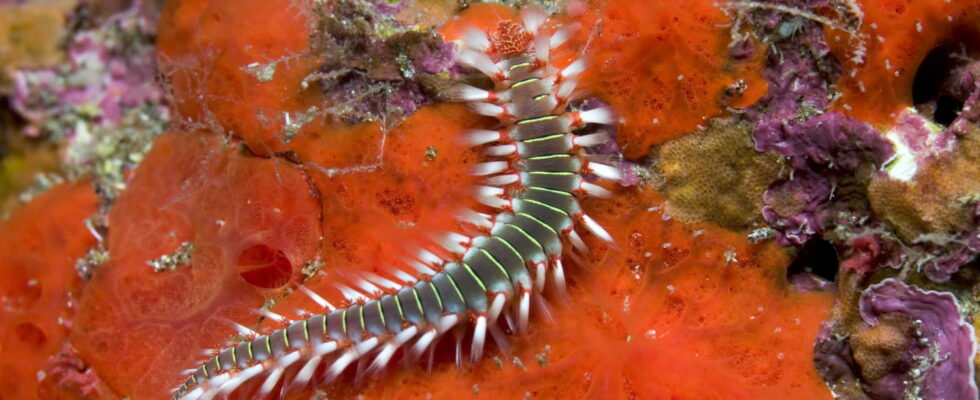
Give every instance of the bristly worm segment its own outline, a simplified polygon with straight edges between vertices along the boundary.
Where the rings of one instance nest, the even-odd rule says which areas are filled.
[[[611,236],[580,209],[579,198],[584,195],[608,196],[611,192],[583,178],[583,173],[617,182],[621,177],[618,168],[588,160],[581,149],[610,140],[604,132],[577,136],[573,131],[588,124],[611,124],[614,118],[608,107],[575,112],[568,106],[585,63],[581,59],[560,70],[550,62],[550,51],[567,40],[573,31],[568,26],[550,34],[538,33],[548,16],[538,8],[526,8],[521,14],[523,25],[506,19],[490,35],[475,29],[466,31],[457,52],[458,61],[489,76],[496,85],[491,91],[462,84],[453,91],[455,100],[470,102],[472,111],[499,119],[498,130],[472,130],[465,134],[467,144],[483,147],[492,160],[477,165],[473,171],[486,185],[475,188],[479,202],[495,211],[491,214],[470,210],[461,211],[458,218],[482,233],[474,238],[451,232],[440,237],[438,243],[454,256],[447,261],[423,249],[409,265],[415,273],[394,269],[391,278],[365,276],[361,286],[386,289],[387,294],[370,296],[343,286],[342,290],[352,305],[338,309],[304,286],[298,288],[323,308],[323,312],[263,335],[237,324],[240,333],[250,338],[220,351],[191,371],[185,382],[174,390],[174,400],[203,400],[226,396],[246,384],[255,382],[257,397],[265,397],[278,387],[280,393],[333,382],[353,363],[373,357],[366,374],[382,371],[400,350],[406,359],[415,359],[433,346],[443,333],[462,324],[473,324],[470,359],[480,360],[488,331],[498,341],[502,340],[501,316],[511,332],[526,333],[532,298],[541,300],[549,275],[556,292],[564,293],[563,244],[568,243],[584,254],[588,249],[574,229],[578,223],[600,239],[611,242]],[[286,322],[285,318],[266,312],[267,316]]]

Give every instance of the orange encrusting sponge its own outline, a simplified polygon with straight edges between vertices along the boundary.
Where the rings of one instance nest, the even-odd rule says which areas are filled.
[[[838,83],[842,96],[835,104],[850,115],[872,124],[887,126],[903,108],[911,106],[913,102],[912,93],[914,79],[921,63],[934,48],[966,39],[975,41],[967,46],[975,49],[979,44],[975,42],[980,35],[980,4],[973,1],[930,1],[882,0],[878,1],[862,1],[860,6],[864,16],[859,36],[854,37],[841,30],[826,29],[825,37],[834,55],[842,64],[843,72]],[[865,52],[861,55],[859,42],[865,46]]]
[[[41,194],[0,224],[0,325],[0,399],[24,399],[37,398],[38,386],[38,373],[43,370],[47,359],[60,351],[71,327],[70,320],[73,310],[73,297],[79,295],[81,280],[74,268],[76,261],[85,256],[87,250],[95,244],[95,239],[86,228],[85,220],[96,211],[98,204],[89,182],[83,181],[78,183],[58,185]]]

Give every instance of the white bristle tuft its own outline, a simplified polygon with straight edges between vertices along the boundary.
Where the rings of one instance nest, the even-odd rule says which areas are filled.
[[[463,32],[462,38],[466,46],[476,51],[484,52],[489,48],[491,44],[486,34],[481,30],[474,28],[468,28]]]
[[[611,107],[602,107],[580,112],[579,116],[581,120],[587,123],[604,124],[610,124],[616,122]]]
[[[522,291],[518,309],[518,332],[522,335],[526,335],[528,326],[530,306],[530,292],[526,290]]]
[[[483,229],[488,229],[492,227],[492,223],[490,219],[484,214],[479,213],[471,209],[466,208],[461,210],[458,217],[461,221],[466,222]]]
[[[281,368],[285,368],[288,367],[303,357],[301,355],[298,351],[294,351],[283,356],[279,358],[279,362],[278,363]]]
[[[469,104],[469,106],[472,111],[478,114],[492,117],[497,118],[501,118],[506,114],[506,109],[502,106],[496,104],[484,102],[474,102]]]
[[[260,391],[261,397],[264,397],[269,394],[278,382],[284,371],[282,368],[277,368],[272,370],[266,379],[261,386]]]
[[[522,9],[521,18],[524,24],[525,30],[532,35],[535,35],[540,27],[547,20],[547,15],[544,10],[538,7],[531,6]]]
[[[441,317],[436,321],[435,326],[438,333],[440,334],[444,333],[456,325],[459,321],[459,316],[454,314],[449,314]]]
[[[391,268],[390,272],[392,273],[393,277],[399,280],[408,284],[413,284],[417,282],[417,278],[400,269],[396,268]]]
[[[486,179],[484,182],[489,185],[500,186],[504,186],[512,184],[520,181],[520,176],[514,172],[510,174],[504,174],[491,177]]]
[[[308,360],[306,364],[298,371],[294,379],[294,383],[300,387],[304,387],[312,378],[321,361],[322,361],[322,356],[317,355]]]
[[[402,285],[376,274],[369,272],[365,272],[361,274],[363,274],[365,278],[369,280],[373,283],[385,289],[394,290],[401,289]]]
[[[500,69],[492,60],[489,56],[484,53],[466,49],[464,49],[457,52],[457,61],[464,65],[469,66],[479,71],[492,78],[498,77],[501,73]]]
[[[471,358],[473,363],[479,362],[482,356],[486,335],[487,327],[487,317],[481,314],[477,319],[474,329],[471,351]]]
[[[502,196],[504,193],[504,189],[499,187],[491,186],[476,186],[475,188],[477,197],[487,197]]]
[[[572,24],[570,25],[565,25],[553,34],[550,38],[550,48],[556,48],[560,46],[566,42],[580,27],[576,24]]]
[[[554,261],[553,267],[552,276],[555,282],[558,292],[564,297],[566,293],[566,285],[563,265],[562,260],[559,258]]]
[[[436,274],[436,271],[422,263],[417,261],[412,261],[410,260],[405,263],[421,274],[424,275],[432,276]]]
[[[380,343],[380,339],[377,337],[373,337],[366,340],[362,341],[354,346],[354,350],[356,351],[359,356],[363,356],[373,349]]]
[[[506,356],[510,354],[509,345],[506,334],[503,331],[499,325],[491,324],[487,327],[490,334],[498,348],[499,352]]]
[[[609,135],[605,133],[594,133],[596,134],[591,134],[579,136],[575,136],[573,139],[573,143],[577,146],[582,147],[589,147],[607,143],[610,139]]]
[[[381,289],[367,280],[359,277],[353,280],[354,284],[364,292],[368,294],[372,294],[376,293],[381,292]]]
[[[304,309],[298,308],[294,310],[295,315],[299,316],[298,320],[299,319],[306,319],[313,316],[313,313],[310,312]]]
[[[511,165],[506,161],[491,161],[477,164],[473,167],[472,174],[475,176],[485,176],[500,173],[508,169]]]
[[[610,243],[614,242],[612,236],[603,228],[597,222],[587,215],[583,214],[581,217],[584,224],[587,229],[596,236],[605,241]]]
[[[450,96],[453,101],[461,102],[476,101],[487,101],[490,97],[490,92],[476,87],[464,84],[459,84],[452,89]]]
[[[201,396],[199,400],[212,400],[218,393],[217,387],[211,386],[211,388],[210,389],[205,391],[205,393]]]
[[[537,292],[540,293],[543,291],[546,277],[546,267],[544,263],[535,263],[536,272],[534,284]]]
[[[337,378],[346,368],[350,363],[359,358],[378,345],[378,337],[373,337],[357,344],[335,360],[335,361],[325,372],[325,381],[330,382]]]
[[[503,293],[497,293],[494,298],[488,310],[488,320],[491,324],[496,322],[506,302],[507,296]]]
[[[585,254],[588,254],[589,250],[587,246],[582,239],[578,233],[574,229],[570,229],[566,234],[566,235],[571,243],[576,249]]]
[[[577,86],[578,82],[575,78],[565,80],[560,84],[556,93],[556,97],[561,100],[565,101],[569,100]]]
[[[202,387],[198,386],[183,396],[182,395],[181,400],[196,400],[200,398],[204,393],[204,389]]]
[[[418,329],[416,326],[412,326],[396,334],[391,342],[390,342],[379,352],[374,361],[368,369],[368,374],[371,375],[377,373],[385,367],[391,359],[395,351],[417,334]]]
[[[514,144],[505,144],[488,147],[484,153],[489,156],[505,156],[513,154],[517,152],[517,146]]]
[[[424,352],[434,340],[439,333],[434,329],[425,332],[416,342],[411,349],[411,354],[416,357]]]
[[[564,79],[577,76],[585,70],[586,64],[584,60],[579,59],[575,61],[560,71],[560,76]]]
[[[595,162],[589,162],[588,167],[589,171],[602,178],[615,181],[618,181],[622,179],[622,175],[619,169],[608,165]]]
[[[214,387],[219,387],[230,379],[231,374],[227,372],[221,374],[212,376],[209,381],[208,384]]]
[[[487,206],[498,209],[503,209],[511,207],[511,201],[500,197],[494,196],[477,196],[477,201]]]
[[[304,285],[298,285],[298,289],[304,294],[311,299],[320,307],[328,311],[332,311],[336,309],[333,305],[323,298],[308,288]]]
[[[423,249],[419,249],[416,256],[420,261],[428,265],[440,265],[446,262],[442,258],[431,252],[427,250]]]
[[[468,146],[477,146],[501,140],[501,133],[498,131],[473,129],[475,130],[469,130],[464,134],[465,142]]]
[[[234,326],[240,335],[241,334],[247,336],[259,336],[258,332],[257,332],[238,323],[233,322]]]
[[[445,234],[437,236],[433,238],[436,243],[451,253],[456,254],[461,254],[465,252],[467,248],[464,244],[469,242],[470,238],[453,232],[446,232]]]
[[[263,317],[268,318],[278,323],[286,322],[288,319],[281,315],[277,314],[265,309],[259,308],[255,312]]]
[[[342,284],[336,284],[337,288],[341,291],[342,295],[350,302],[366,301],[368,300],[368,296],[354,289],[349,287]]]
[[[219,391],[220,385],[216,386],[213,383],[212,385],[209,381],[209,389],[205,391],[204,395],[202,396],[201,396],[200,400],[211,400],[215,398],[219,393]]]
[[[223,393],[229,393],[235,390],[242,384],[261,374],[265,369],[264,364],[257,364],[243,370],[234,377],[219,388],[219,391]]]
[[[313,353],[319,356],[327,355],[337,350],[340,347],[336,341],[329,341],[327,342],[319,343],[313,347]]]
[[[610,198],[614,195],[612,192],[598,185],[583,181],[580,185],[580,188],[588,194],[595,197],[604,198]]]
[[[397,347],[392,343],[386,343],[377,354],[371,364],[366,371],[366,375],[371,376],[375,375],[385,368],[397,349]]]
[[[535,55],[536,59],[540,61],[543,65],[547,65],[550,61],[550,53],[551,47],[549,38],[542,35],[540,35],[535,38],[534,43]]]
[[[351,362],[358,358],[356,350],[352,348],[336,359],[332,365],[325,371],[325,382],[331,382],[336,379]]]

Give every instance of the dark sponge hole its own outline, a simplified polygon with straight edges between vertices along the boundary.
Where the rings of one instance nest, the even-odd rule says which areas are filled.
[[[962,93],[961,89],[957,88],[962,68],[973,62],[976,56],[976,52],[980,47],[980,35],[971,29],[955,28],[952,36],[957,40],[938,46],[930,51],[919,65],[913,82],[912,93],[914,105],[927,116],[931,116],[934,122],[946,126],[952,123],[962,110],[968,93]]]
[[[240,269],[240,276],[248,283],[257,287],[269,289],[282,287],[290,281],[293,269],[291,263],[282,251],[263,244],[256,244],[247,248],[239,255],[237,263]]]
[[[803,247],[799,250],[787,270],[787,277],[789,278],[802,273],[809,273],[820,277],[830,282],[834,282],[839,269],[840,262],[836,251],[832,244],[823,238],[815,237],[806,242]]]
[[[41,348],[47,341],[47,337],[41,329],[32,323],[26,322],[17,325],[13,331],[18,342],[33,349]]]
[[[964,106],[964,102],[950,96],[943,95],[938,98],[936,102],[935,110],[933,117],[934,122],[946,126],[950,125],[957,117]]]

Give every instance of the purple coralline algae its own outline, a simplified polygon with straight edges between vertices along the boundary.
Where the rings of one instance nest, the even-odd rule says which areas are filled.
[[[908,346],[904,348],[899,366],[867,388],[876,398],[885,399],[921,398],[928,399],[975,399],[979,395],[974,378],[974,358],[976,351],[973,327],[961,318],[956,298],[949,294],[922,290],[914,286],[907,285],[895,279],[888,279],[870,287],[860,297],[860,314],[865,323],[872,327],[877,326],[882,315],[898,314],[912,321],[913,331]]]
[[[139,3],[128,11],[112,16],[98,28],[79,32],[72,37],[67,46],[68,64],[55,68],[17,71],[14,75],[14,92],[11,105],[29,122],[24,133],[31,136],[46,134],[69,140],[81,139],[79,130],[91,128],[78,126],[80,118],[97,127],[111,128],[119,126],[127,113],[149,104],[158,105],[163,104],[165,92],[156,84],[155,47],[151,45],[156,23],[141,11]]]
[[[124,171],[134,167],[148,150],[153,138],[163,132],[169,119],[165,90],[158,84],[157,75],[155,37],[155,8],[136,0],[128,9],[100,20],[88,15],[85,2],[70,18],[70,23],[79,27],[66,40],[67,62],[59,67],[20,70],[13,73],[14,90],[10,100],[13,109],[26,120],[25,135],[44,138],[63,147],[63,156],[68,177],[93,176],[98,191],[107,205],[125,185]]]
[[[938,106],[935,101],[896,113],[889,124],[872,126],[850,115],[851,106],[834,103],[839,95],[834,83],[846,73],[825,40],[850,35],[855,47],[853,57],[860,59],[866,50],[861,27],[863,15],[851,2],[828,0],[779,0],[741,4],[749,11],[739,15],[740,22],[751,24],[754,43],[743,34],[734,34],[729,56],[738,59],[750,58],[755,51],[766,50],[768,93],[739,116],[753,125],[751,136],[756,150],[781,157],[784,168],[765,190],[761,212],[770,235],[781,246],[796,248],[796,257],[806,258],[814,239],[830,242],[828,258],[840,261],[825,268],[837,269],[834,289],[839,293],[838,302],[815,343],[814,364],[839,398],[910,399],[974,399],[978,397],[974,374],[975,336],[972,328],[962,315],[975,315],[976,272],[970,269],[980,251],[980,200],[975,168],[980,157],[976,137],[980,120],[980,63],[960,60],[939,90],[942,95],[963,101],[963,109],[951,120],[937,122],[930,109]],[[790,274],[789,280],[799,291],[827,288],[818,281]],[[949,292],[926,291],[902,282],[909,282]],[[758,229],[749,235],[750,240],[765,233]],[[828,25],[836,29],[834,35],[824,35]]]
[[[834,198],[834,192],[863,167],[870,165],[880,166],[892,155],[891,144],[882,139],[880,133],[869,125],[837,112],[829,112],[813,116],[801,122],[791,123],[764,123],[757,127],[753,135],[758,150],[770,151],[786,157],[792,170],[789,178],[774,182],[766,193],[763,214],[767,222],[776,229],[778,244],[801,246],[814,235],[820,234],[831,222],[837,211],[828,206]],[[870,171],[862,171],[869,177]],[[796,203],[788,207],[784,203]]]
[[[857,171],[868,166],[880,166],[893,155],[892,144],[882,138],[881,133],[869,125],[839,112],[827,112],[831,101],[831,84],[839,75],[840,67],[824,40],[823,30],[818,23],[797,17],[788,18],[786,13],[758,11],[754,20],[758,33],[772,39],[765,76],[769,87],[767,95],[746,112],[747,117],[756,125],[752,135],[757,150],[771,152],[786,158],[792,170],[786,178],[773,182],[766,194],[763,215],[767,223],[775,229],[777,242],[784,246],[801,246],[813,236],[821,234],[837,215],[837,210],[829,207],[838,189],[858,174],[868,179],[873,170]],[[786,6],[805,9],[825,3],[813,4],[800,1],[787,1]]]
[[[402,7],[384,2],[372,3],[359,0],[343,0],[319,5],[316,10],[322,17],[316,29],[313,42],[313,54],[326,54],[328,61],[303,82],[316,83],[325,93],[327,114],[349,123],[380,120],[390,125],[417,111],[419,107],[436,99],[446,99],[451,78],[457,76],[461,70],[454,60],[454,44],[445,42],[434,32],[414,26],[406,26],[392,16]]]
[[[956,246],[949,246],[949,243],[940,243],[954,248],[952,252],[947,252],[924,264],[923,271],[928,278],[935,282],[948,282],[954,274],[974,260],[980,252],[980,202],[975,202],[971,214],[973,230],[964,232],[957,236],[942,239],[943,242],[958,242]]]

